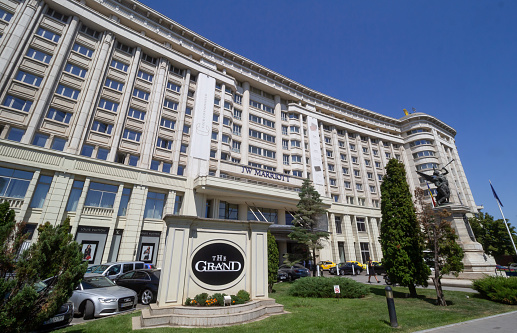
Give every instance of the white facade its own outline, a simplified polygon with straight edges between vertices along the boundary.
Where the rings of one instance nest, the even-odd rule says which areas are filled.
[[[322,196],[328,212],[329,239],[319,258],[332,261],[381,259],[382,255],[378,240],[380,219],[380,185],[386,163],[392,157],[405,163],[410,188],[424,187],[415,171],[429,172],[450,162],[448,175],[452,203],[468,207],[469,212],[477,211],[455,144],[455,129],[431,116],[418,112],[396,119],[364,109],[315,91],[219,46],[136,1],[0,0],[0,176],[2,180],[0,200],[10,202],[20,220],[28,221],[30,231],[43,222],[60,223],[68,216],[72,219],[72,233],[83,246],[91,245],[95,250],[90,263],[143,259],[143,247],[152,244],[153,253],[147,260],[161,265],[166,234],[163,214],[176,214],[213,218],[248,220],[266,220],[274,223],[270,229],[277,237],[281,254],[297,251],[287,237],[290,222],[298,200],[298,190],[304,177],[310,177]]]

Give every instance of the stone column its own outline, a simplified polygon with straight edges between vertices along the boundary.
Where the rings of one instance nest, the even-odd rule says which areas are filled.
[[[355,239],[356,241],[356,236],[353,230],[350,215],[343,215],[342,224],[342,230],[344,234],[345,238],[345,247],[346,255],[348,256],[348,260],[356,260],[356,252],[354,247]]]
[[[118,213],[123,192],[124,186],[123,184],[120,184],[115,198],[113,209],[113,213],[110,221],[108,225],[109,229],[108,234],[106,239],[105,248],[103,253],[102,262],[106,262],[109,260],[108,258],[111,251],[111,247],[113,240],[114,231],[116,227],[118,217]]]
[[[244,90],[242,98],[242,127],[241,132],[242,136],[241,151],[241,164],[246,165],[248,164],[249,137],[249,115],[250,93],[250,86],[249,82],[243,82],[242,86]]]

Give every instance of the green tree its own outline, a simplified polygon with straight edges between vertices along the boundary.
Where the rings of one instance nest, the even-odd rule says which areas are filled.
[[[424,234],[425,242],[427,249],[431,251],[431,259],[434,269],[434,274],[432,278],[435,288],[437,296],[437,304],[443,306],[447,306],[442,287],[441,280],[444,275],[451,274],[457,276],[464,269],[464,265],[462,261],[464,254],[463,250],[457,242],[457,236],[454,229],[451,224],[447,219],[452,214],[445,209],[435,212],[431,207],[431,205],[425,202],[425,191],[419,188],[415,190],[415,203],[418,208],[417,215]]]
[[[494,256],[498,262],[503,255],[516,255],[503,219],[494,220],[494,217],[487,213],[480,212],[476,217],[469,218],[469,221],[477,241],[481,244],[486,254]],[[517,244],[517,236],[514,227],[509,225],[509,228],[515,243]]]
[[[25,332],[33,330],[39,326],[47,319],[53,316],[60,306],[66,302],[71,295],[75,286],[83,277],[87,267],[87,263],[82,261],[82,256],[79,245],[73,240],[69,230],[70,226],[68,218],[61,225],[53,226],[48,222],[38,227],[38,240],[22,253],[19,252],[24,239],[23,232],[23,223],[15,223],[15,214],[9,207],[8,203],[2,203],[0,207],[0,239],[2,246],[0,256],[0,317],[0,327],[5,332]],[[46,284],[38,283],[44,279],[49,279]]]
[[[307,246],[310,252],[311,259],[313,264],[313,276],[316,276],[316,251],[323,248],[322,241],[328,239],[329,233],[318,228],[318,217],[320,217],[327,212],[323,207],[321,198],[319,194],[312,185],[311,181],[307,178],[303,183],[299,195],[300,199],[297,205],[297,211],[295,215],[294,225],[291,232],[288,236],[289,238]]]
[[[427,281],[430,271],[423,258],[424,243],[423,236],[418,223],[409,188],[406,179],[406,173],[404,169],[404,165],[395,159],[390,159],[386,167],[386,172],[381,185],[381,207],[382,219],[380,231],[380,242],[383,254],[383,263],[391,281],[408,287],[412,298],[417,296],[415,285],[419,284],[427,287]]]
[[[275,237],[271,233],[268,229],[267,237],[268,245],[268,286],[269,292],[273,292],[273,286],[277,281],[278,277],[279,257],[279,253],[278,248]]]

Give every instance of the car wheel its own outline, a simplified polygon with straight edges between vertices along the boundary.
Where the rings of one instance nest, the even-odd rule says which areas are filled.
[[[141,295],[141,302],[143,305],[147,305],[150,304],[153,298],[153,294],[151,290],[147,289],[143,291]]]
[[[94,317],[94,305],[92,301],[87,300],[84,309],[84,313],[83,318],[86,320],[93,319]]]

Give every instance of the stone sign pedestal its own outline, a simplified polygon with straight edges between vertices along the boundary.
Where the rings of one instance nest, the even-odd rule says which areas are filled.
[[[470,286],[470,280],[480,279],[488,275],[494,275],[496,262],[492,257],[485,254],[480,243],[476,242],[466,216],[470,211],[467,206],[457,205],[445,205],[434,208],[435,212],[446,210],[452,215],[447,218],[455,229],[458,236],[458,242],[464,251],[464,270],[457,278],[452,275],[443,278],[447,280],[458,280],[455,284],[454,281],[446,281],[446,283],[460,285],[463,281]]]
[[[270,223],[265,222],[210,219],[188,216],[168,215],[164,217],[167,228],[166,244],[156,306],[161,308],[165,307],[182,305],[187,298],[192,298],[201,293],[206,293],[210,295],[217,293],[224,293],[228,295],[236,295],[239,290],[245,290],[250,293],[251,300],[268,299],[268,273],[267,232]]]

